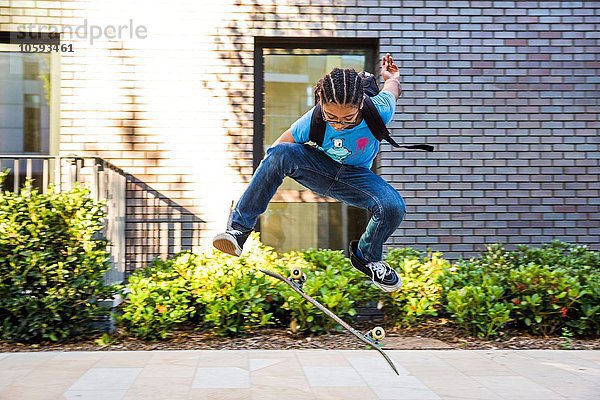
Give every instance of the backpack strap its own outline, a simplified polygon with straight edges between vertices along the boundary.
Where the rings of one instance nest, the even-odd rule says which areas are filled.
[[[361,108],[362,115],[367,125],[371,131],[378,141],[386,140],[395,147],[401,147],[391,138],[390,133],[375,106],[369,96],[364,96],[364,103],[362,109]]]
[[[364,96],[364,104],[361,112],[366,123],[370,130],[378,141],[386,140],[389,143],[396,148],[405,148],[413,150],[421,150],[430,152],[434,151],[433,146],[424,144],[420,145],[413,145],[407,146],[399,145],[391,136],[381,116],[369,96]]]
[[[310,127],[309,140],[308,144],[314,147],[318,145],[318,146],[322,146],[324,138],[326,128],[326,124],[323,118],[322,109],[321,111],[321,106],[318,102],[313,111],[311,118],[311,123]]]

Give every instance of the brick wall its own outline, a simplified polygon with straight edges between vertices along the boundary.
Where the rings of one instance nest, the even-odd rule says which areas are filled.
[[[394,124],[396,136],[408,143],[424,141],[435,145],[439,151],[429,154],[399,153],[384,143],[379,172],[400,190],[408,204],[408,217],[392,239],[392,244],[435,248],[455,257],[469,256],[493,242],[540,244],[556,239],[590,245],[597,249],[600,241],[599,158],[599,40],[600,2],[404,1],[392,16],[382,15],[379,22],[390,24],[391,32],[381,32],[381,52],[394,52],[402,67],[404,92]]]
[[[147,27],[147,38],[98,39],[91,45],[89,38],[63,38],[74,45],[75,52],[61,56],[61,154],[99,155],[133,175],[130,193],[137,193],[130,202],[130,219],[136,219],[156,196],[173,207],[173,219],[184,215],[194,228],[182,233],[189,248],[209,244],[213,234],[225,226],[231,201],[239,197],[252,173],[253,97],[253,36],[378,37],[381,53],[392,52],[401,67],[404,90],[392,128],[396,139],[408,143],[428,142],[439,150],[430,154],[393,151],[384,143],[378,171],[404,195],[410,213],[389,244],[443,250],[449,257],[468,256],[488,242],[539,243],[555,239],[588,244],[597,249],[600,238],[599,207],[599,91],[598,26],[600,2],[404,1],[335,1],[297,1],[291,2],[242,0],[206,3],[183,1],[150,2],[144,7],[127,2],[93,0],[68,2],[0,0],[0,31],[17,30],[25,23],[58,26],[92,24],[103,26],[133,23]],[[139,232],[144,222],[137,218],[129,238],[149,236]],[[148,190],[149,195],[138,195],[139,183]]]

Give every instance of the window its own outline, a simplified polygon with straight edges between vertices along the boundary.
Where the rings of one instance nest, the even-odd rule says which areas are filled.
[[[2,33],[0,39],[0,155],[21,155],[25,156],[54,155],[58,153],[58,96],[59,90],[58,53],[23,53],[15,36]],[[23,182],[26,174],[25,160],[20,161],[24,166],[15,166],[14,159],[0,159],[0,169],[11,168],[11,172],[6,183],[6,187],[13,187],[15,169],[19,174],[19,182]],[[30,176],[39,183],[43,160],[33,158]]]
[[[305,39],[299,40],[278,40],[267,38],[256,38],[255,68],[257,81],[255,92],[255,113],[254,164],[256,169],[268,147],[297,119],[314,106],[313,86],[321,77],[335,67],[354,68],[358,71],[364,70],[373,71],[378,44],[376,40],[348,41],[341,39],[330,40],[329,43],[318,40]],[[367,212],[317,195],[287,177],[260,219],[258,226],[263,242],[281,251],[315,248],[345,249],[349,240],[358,239],[366,227],[369,217]]]

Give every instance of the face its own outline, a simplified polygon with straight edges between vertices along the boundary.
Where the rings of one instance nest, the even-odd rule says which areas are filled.
[[[357,125],[360,117],[359,107],[346,104],[329,103],[325,104],[322,104],[322,109],[324,120],[330,124],[334,129],[339,130],[347,129]]]

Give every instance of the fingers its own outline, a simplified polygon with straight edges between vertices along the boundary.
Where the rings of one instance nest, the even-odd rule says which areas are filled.
[[[393,58],[390,53],[386,53],[382,58],[381,63],[382,61],[382,66],[384,69],[388,69],[390,67],[394,67],[395,65]]]

